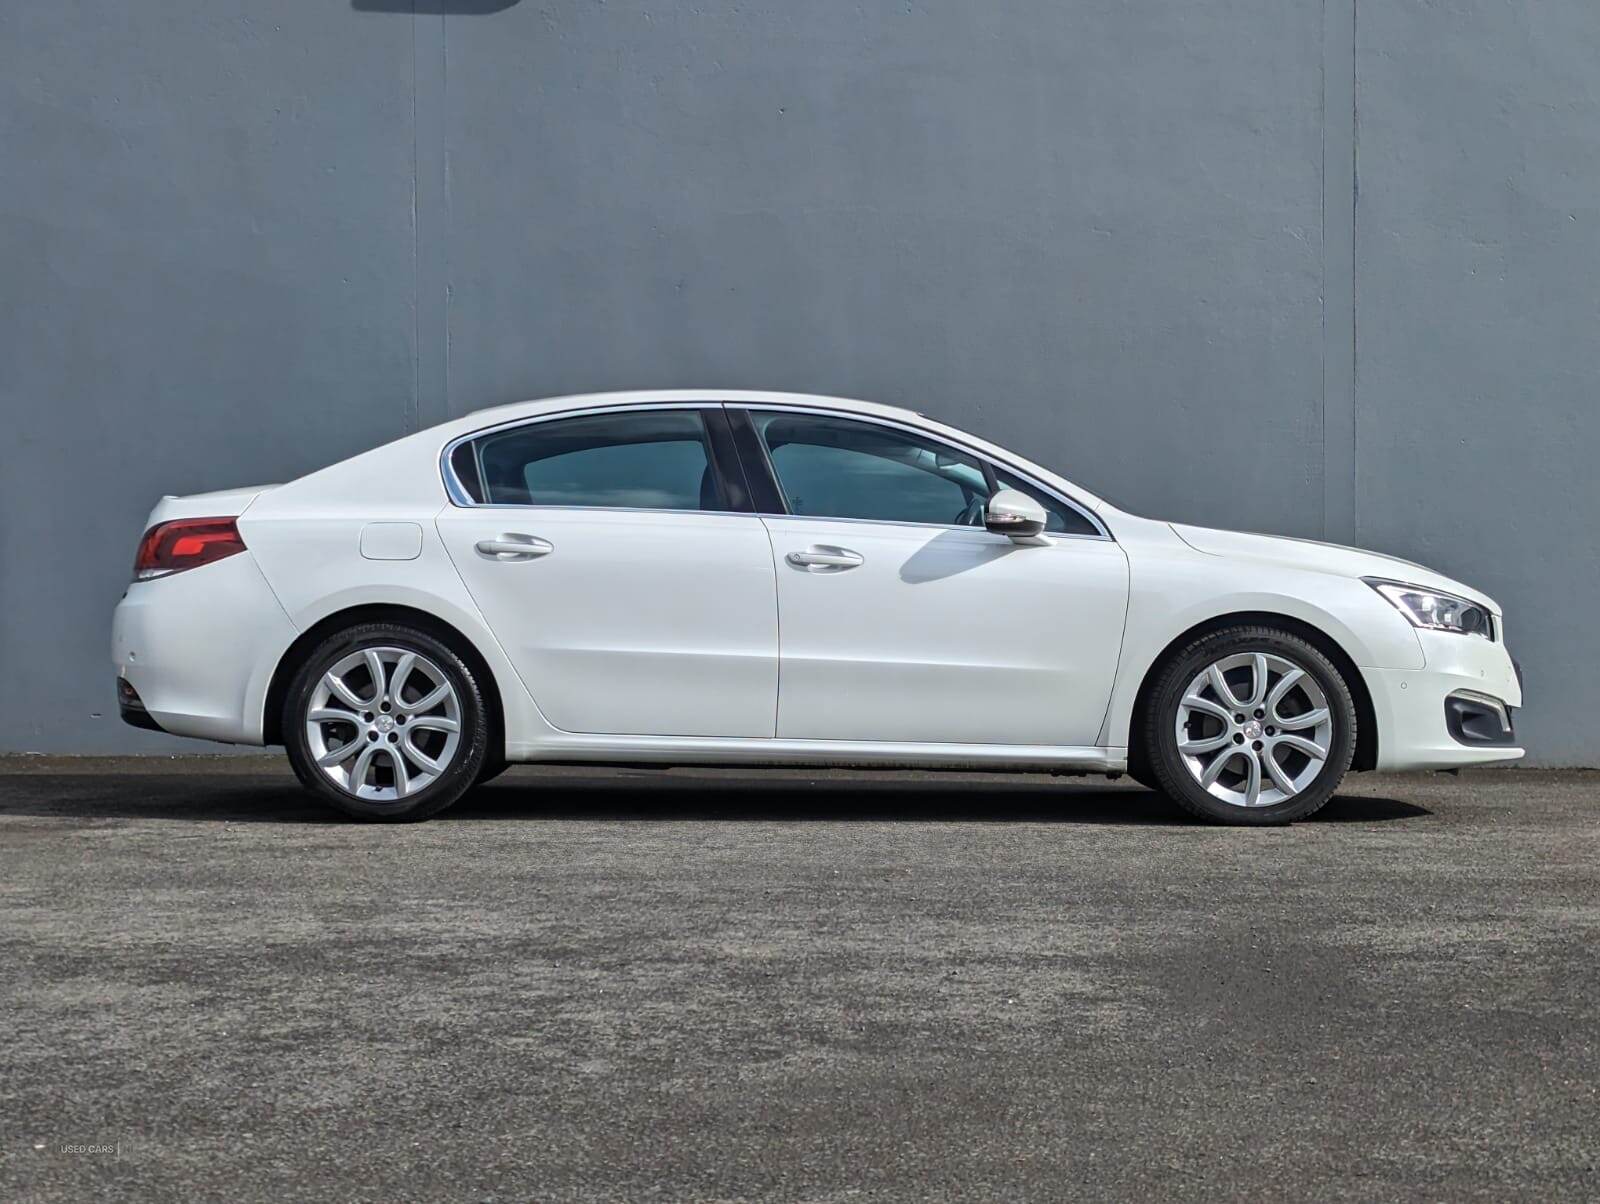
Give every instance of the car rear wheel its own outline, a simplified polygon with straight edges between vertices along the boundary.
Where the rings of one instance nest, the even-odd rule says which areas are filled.
[[[1246,825],[1281,824],[1310,816],[1331,798],[1351,764],[1356,742],[1356,711],[1349,687],[1335,666],[1318,649],[1299,637],[1271,627],[1238,625],[1197,639],[1168,660],[1148,696],[1142,718],[1143,762],[1160,790],[1193,814],[1217,822]]]
[[[476,783],[488,754],[488,724],[483,694],[471,669],[452,649],[425,631],[394,623],[368,623],[332,635],[311,652],[291,683],[285,703],[283,729],[289,760],[301,782],[317,796],[347,814],[367,820],[418,820],[440,812]]]

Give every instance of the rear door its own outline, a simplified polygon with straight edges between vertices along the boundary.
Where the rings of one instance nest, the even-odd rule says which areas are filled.
[[[777,734],[779,738],[1059,746],[1094,746],[1106,711],[1115,674],[1127,604],[1128,572],[1125,555],[1090,516],[1044,490],[960,448],[892,423],[798,409],[730,413],[753,490],[760,496],[775,478],[779,491],[762,505],[776,560],[781,640]],[[1019,488],[1043,503],[1051,519],[1043,542],[1029,547],[983,529],[983,504],[996,487]]]
[[[461,443],[449,455],[459,500],[437,518],[438,530],[461,577],[547,720],[562,730],[583,733],[741,737],[772,737],[777,687],[777,623],[772,555],[766,530],[750,509],[719,406],[626,407],[540,419]]]

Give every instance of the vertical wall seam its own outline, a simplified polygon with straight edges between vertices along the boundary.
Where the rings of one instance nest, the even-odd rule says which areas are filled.
[[[1336,0],[1322,0],[1321,9],[1319,93],[1319,125],[1321,158],[1319,180],[1320,271],[1319,310],[1321,343],[1319,348],[1321,373],[1318,414],[1322,456],[1320,466],[1322,475],[1321,532],[1325,539],[1328,535],[1329,524],[1328,403],[1329,381],[1328,277],[1330,257],[1328,238],[1328,203],[1330,156],[1328,141],[1329,110],[1328,99],[1329,36],[1330,6]]]
[[[402,431],[408,433],[419,429],[420,403],[420,348],[421,342],[420,309],[421,305],[418,272],[419,248],[418,223],[418,144],[419,140],[417,120],[418,72],[417,17],[413,0],[412,37],[412,81],[413,87],[411,119],[413,127],[411,213],[413,240],[413,339],[412,389],[408,407],[402,416]]]
[[[445,175],[445,17],[441,6],[413,4],[412,20],[414,36],[415,221],[416,286],[417,424],[418,430],[445,420],[449,415],[447,260],[448,212]]]
[[[449,154],[447,137],[448,99],[448,49],[446,16],[441,12],[439,23],[439,77],[440,85],[439,104],[439,175],[441,210],[439,217],[438,238],[441,267],[440,289],[441,351],[443,362],[441,420],[452,417],[451,334],[450,210]]]
[[[1350,292],[1350,412],[1349,427],[1350,485],[1350,543],[1358,543],[1360,528],[1358,472],[1359,436],[1359,327],[1358,323],[1359,255],[1357,214],[1359,205],[1358,14],[1359,0],[1349,0],[1351,40],[1350,47],[1350,254],[1351,287]]]
[[[1356,426],[1356,259],[1355,236],[1356,176],[1356,0],[1323,0],[1322,125],[1322,311],[1323,339],[1322,426],[1323,462],[1323,536],[1336,542],[1353,543],[1357,538],[1355,438]]]

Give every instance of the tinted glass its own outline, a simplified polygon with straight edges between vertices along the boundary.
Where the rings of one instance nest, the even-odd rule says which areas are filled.
[[[1032,498],[1044,508],[1047,516],[1046,532],[1079,535],[1100,535],[1099,531],[1092,522],[1076,509],[1058,500],[1039,489],[1022,481],[1003,470],[997,469],[996,474],[1000,487],[1019,491]]]
[[[469,442],[457,446],[450,454],[451,467],[461,487],[473,502],[482,503],[484,499],[478,472],[478,468],[474,445]]]
[[[754,411],[752,418],[763,440],[791,513],[800,515],[955,525],[986,496],[980,463],[941,445],[891,428],[815,415]]]
[[[798,515],[982,527],[990,490],[981,460],[940,442],[894,428],[819,415],[756,411],[750,415],[765,444],[791,513]],[[1019,490],[1038,501],[1046,510],[1048,532],[1097,535],[1098,531],[1081,513],[1003,471],[995,472],[1000,487]]]
[[[685,510],[716,510],[725,508],[711,464],[702,417],[694,409],[622,412],[542,422],[483,437],[475,445],[483,490],[489,503]]]

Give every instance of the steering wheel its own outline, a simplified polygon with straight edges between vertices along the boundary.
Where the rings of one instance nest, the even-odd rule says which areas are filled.
[[[975,494],[955,519],[955,525],[976,527],[984,525],[984,521],[987,499],[981,495]]]

